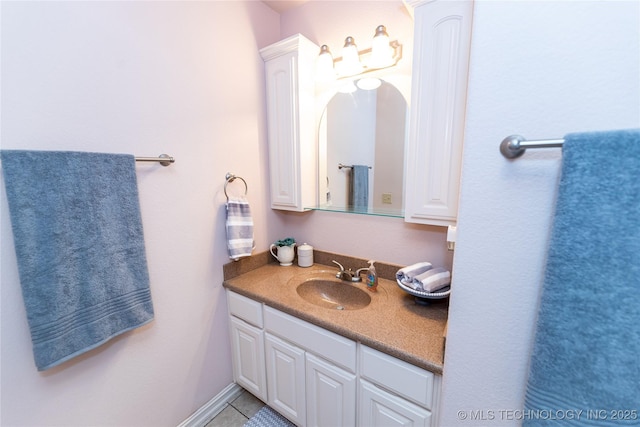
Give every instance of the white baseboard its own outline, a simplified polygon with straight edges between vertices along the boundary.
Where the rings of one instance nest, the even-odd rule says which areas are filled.
[[[178,425],[178,427],[203,427],[226,407],[228,403],[233,401],[242,393],[243,389],[235,383],[231,383],[217,395],[191,415],[191,416]]]

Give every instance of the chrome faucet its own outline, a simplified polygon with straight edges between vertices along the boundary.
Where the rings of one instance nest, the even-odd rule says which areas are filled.
[[[351,269],[345,270],[341,264],[334,260],[331,261],[338,265],[340,269],[336,274],[336,278],[346,281],[351,282],[361,282],[362,280],[360,275],[363,271],[367,271],[368,269],[367,267],[358,269],[354,273]]]

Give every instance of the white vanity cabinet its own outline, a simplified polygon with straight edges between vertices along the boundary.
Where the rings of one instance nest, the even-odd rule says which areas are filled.
[[[259,50],[265,64],[270,181],[271,205],[273,209],[301,211],[305,208],[316,204],[317,185],[315,107],[315,63],[320,48],[303,36],[298,34]]]
[[[405,221],[433,225],[454,225],[457,219],[458,201],[464,133],[473,4],[472,0],[464,1],[428,0],[406,0],[407,4],[414,9],[414,43],[409,135],[406,152],[405,183]]]
[[[361,427],[407,425],[427,427],[436,427],[440,391],[440,376],[270,307],[227,290],[231,324],[234,377],[235,381],[293,422],[301,426]]]
[[[354,426],[356,418],[356,342],[269,307],[264,307],[267,355],[267,378],[269,394],[268,404],[298,425],[344,427]]]
[[[309,352],[267,333],[265,339],[269,405],[298,425],[347,427],[355,425],[356,413],[356,376]]]

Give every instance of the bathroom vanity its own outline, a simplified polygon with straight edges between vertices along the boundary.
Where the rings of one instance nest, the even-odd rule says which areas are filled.
[[[320,278],[324,281],[335,280],[336,268],[316,263],[311,268],[285,267],[270,263],[225,281],[230,316],[234,377],[237,383],[298,425],[341,426],[412,425],[437,426],[442,367],[444,354],[444,331],[447,315],[446,304],[439,303],[428,306],[416,305],[413,297],[403,292],[394,281],[380,278],[377,293],[368,292],[364,283],[354,284],[336,281],[335,285],[354,288],[353,292],[363,292],[369,300],[349,305],[353,298],[346,298],[344,306],[325,305],[320,299],[297,292],[300,285]]]

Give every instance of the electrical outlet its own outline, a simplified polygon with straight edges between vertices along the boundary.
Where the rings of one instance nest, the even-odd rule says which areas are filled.
[[[382,193],[382,203],[385,204],[392,204],[392,194],[390,193]]]

